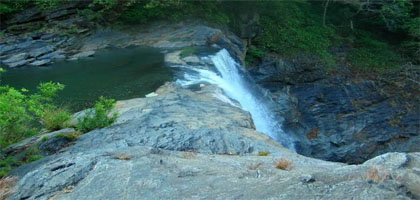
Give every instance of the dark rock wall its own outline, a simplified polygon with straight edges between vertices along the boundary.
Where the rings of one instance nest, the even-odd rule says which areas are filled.
[[[393,84],[367,78],[356,79],[355,75],[347,71],[337,74],[332,74],[316,63],[308,57],[300,57],[293,60],[287,60],[274,57],[266,57],[259,67],[251,69],[250,72],[259,84],[276,94],[287,93],[291,99],[293,111],[288,113],[286,117],[285,129],[292,134],[296,135],[298,139],[298,152],[304,155],[327,160],[354,163],[360,163],[368,159],[386,152],[411,152],[420,151],[419,142],[420,122],[419,91],[415,83]]]

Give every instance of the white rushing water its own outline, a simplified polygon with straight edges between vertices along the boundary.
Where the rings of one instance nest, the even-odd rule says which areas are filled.
[[[244,73],[239,70],[239,65],[230,55],[227,50],[223,49],[213,56],[209,56],[217,71],[216,72],[191,66],[182,66],[189,69],[192,72],[185,72],[183,80],[176,81],[183,86],[189,86],[205,82],[216,85],[223,89],[227,96],[239,102],[242,108],[250,113],[257,130],[267,135],[281,143],[286,147],[294,151],[293,139],[282,130],[282,119],[274,116],[274,114],[269,109],[269,102],[265,96],[264,92],[260,88],[256,87],[252,80],[245,78]]]

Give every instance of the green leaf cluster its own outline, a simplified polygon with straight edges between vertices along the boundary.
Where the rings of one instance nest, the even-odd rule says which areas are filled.
[[[8,86],[0,86],[0,146],[5,147],[22,139],[33,135],[39,132],[40,129],[44,127],[48,129],[53,130],[66,127],[66,123],[70,118],[70,113],[63,108],[59,108],[53,104],[53,101],[59,91],[64,90],[64,85],[58,83],[49,82],[45,83],[41,83],[38,87],[38,91],[33,94],[28,94],[28,90],[24,89],[18,90]]]
[[[97,101],[92,109],[88,109],[83,117],[78,118],[77,128],[79,131],[86,132],[99,128],[102,128],[110,125],[115,121],[117,117],[117,113],[111,114],[113,115],[110,114],[115,105],[115,100],[113,99],[108,99],[104,97],[100,97],[98,101]]]

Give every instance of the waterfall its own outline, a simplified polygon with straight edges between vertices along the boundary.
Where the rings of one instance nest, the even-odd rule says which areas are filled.
[[[209,57],[216,70],[204,69],[192,66],[181,66],[189,70],[184,74],[183,78],[176,81],[183,86],[189,86],[205,82],[216,85],[224,91],[228,97],[237,101],[240,105],[242,109],[248,111],[251,115],[257,131],[264,133],[282,144],[289,149],[294,150],[294,143],[292,137],[287,135],[282,128],[283,119],[275,116],[273,112],[269,110],[271,102],[267,99],[266,95],[262,89],[256,86],[253,80],[247,76],[245,72],[242,71],[239,65],[230,55],[227,50],[223,49],[214,55]]]

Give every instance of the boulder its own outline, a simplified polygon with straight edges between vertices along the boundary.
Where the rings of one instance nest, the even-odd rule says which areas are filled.
[[[19,13],[15,15],[14,15],[12,19],[8,21],[8,24],[19,24],[27,22],[35,21],[36,20],[40,20],[44,18],[44,16],[39,8],[35,7],[27,9],[26,9]]]
[[[200,63],[200,59],[196,56],[188,56],[184,58],[181,59],[184,61],[188,64],[198,64]]]
[[[16,44],[16,47],[20,49],[22,51],[31,51],[35,49],[42,48],[48,46],[48,43],[44,41],[38,40],[26,40],[28,41],[21,42]]]
[[[11,68],[17,67],[25,65],[29,62],[31,61],[28,60],[23,60],[19,61],[10,63],[7,63],[8,67]]]
[[[9,45],[3,44],[1,45],[0,46],[0,55],[2,55],[8,53],[8,52],[13,50],[17,48],[16,47],[15,45]]]
[[[88,1],[67,1],[52,10],[48,11],[43,11],[36,7],[29,8],[15,14],[11,19],[7,21],[7,24],[22,24],[24,23],[38,21],[48,19],[46,20],[51,20],[64,17],[76,13],[77,9],[82,9],[88,6],[91,2],[91,0],[86,0]]]
[[[46,59],[42,60],[37,60],[31,63],[30,64],[30,65],[39,66],[43,66],[48,64],[52,62],[50,61],[52,60]]]
[[[52,52],[54,49],[54,47],[50,45],[36,49],[33,50],[29,52],[30,57],[34,57],[35,58],[45,54],[48,53]]]
[[[49,20],[54,19],[61,18],[65,16],[71,15],[76,13],[76,9],[63,9],[65,10],[60,10],[54,11],[47,15],[46,18]]]
[[[154,92],[150,93],[145,95],[146,98],[152,97],[154,97],[158,96],[158,94]]]
[[[28,54],[26,53],[21,53],[14,55],[7,59],[2,62],[7,64],[11,63],[15,63],[25,60],[27,57],[28,59]]]
[[[39,38],[42,40],[49,40],[55,37],[57,35],[53,33],[47,33],[49,34],[44,34]]]
[[[50,59],[48,60],[62,59],[66,58],[66,56],[62,54],[65,53],[61,50],[57,50],[57,51],[52,52],[41,56],[37,58],[40,59]]]
[[[71,56],[70,60],[75,60],[86,57],[90,57],[94,55],[95,53],[95,51],[91,51],[93,50],[89,51],[84,51],[76,54],[72,56]]]
[[[33,41],[29,40],[27,41],[21,42],[16,44],[16,47],[20,49],[24,49],[30,47],[33,43]]]

